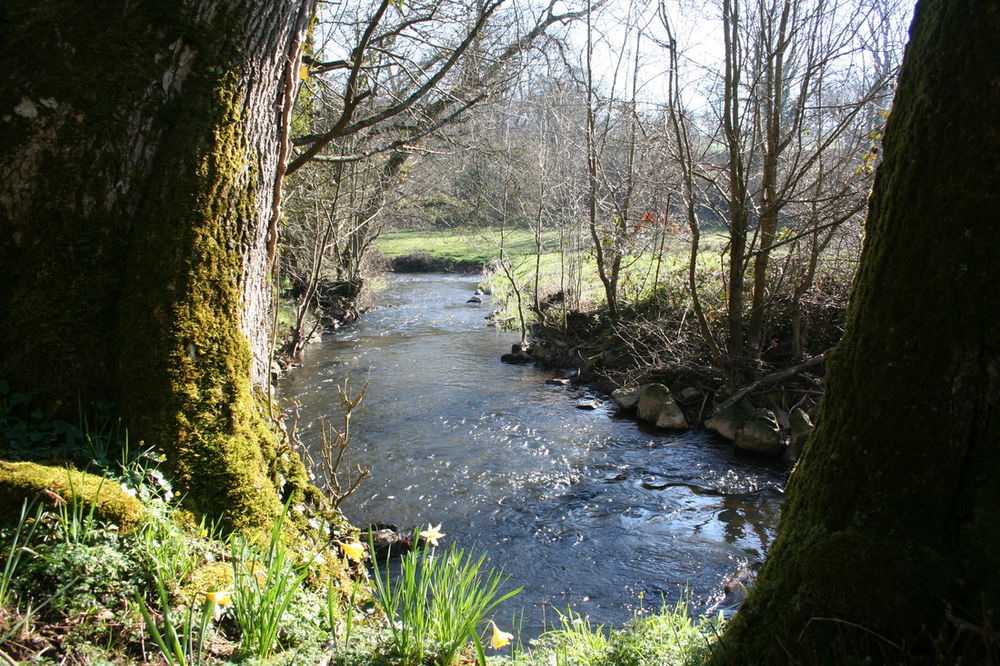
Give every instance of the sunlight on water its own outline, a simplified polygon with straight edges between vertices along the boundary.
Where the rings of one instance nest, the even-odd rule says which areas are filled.
[[[673,601],[688,587],[702,608],[728,603],[721,590],[722,580],[740,566],[759,561],[775,535],[785,471],[736,455],[729,446],[701,433],[667,434],[616,417],[610,404],[593,411],[576,410],[577,389],[545,385],[552,373],[498,362],[518,336],[485,326],[488,307],[465,304],[477,281],[471,276],[408,275],[393,279],[380,298],[380,307],[305,352],[304,363],[282,382],[282,398],[299,403],[299,435],[308,446],[316,446],[321,418],[335,424],[339,418],[336,385],[348,378],[355,389],[369,381],[368,394],[354,416],[351,462],[372,466],[372,476],[342,507],[354,524],[389,523],[405,528],[441,522],[448,537],[467,549],[487,553],[492,563],[511,575],[510,585],[526,588],[502,609],[501,616],[523,610],[525,637],[531,637],[569,603],[598,623],[620,624],[630,618],[641,593],[648,599]]]

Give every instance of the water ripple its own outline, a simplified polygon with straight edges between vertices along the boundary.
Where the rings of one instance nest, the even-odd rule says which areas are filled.
[[[335,386],[348,377],[355,388],[368,381],[368,394],[351,422],[354,435],[349,463],[371,465],[372,477],[342,507],[355,524],[386,522],[406,527],[441,522],[447,535],[464,547],[489,554],[490,561],[511,575],[510,585],[526,588],[500,611],[501,616],[523,608],[525,634],[530,637],[555,616],[550,607],[572,604],[595,622],[617,624],[629,620],[641,593],[649,599],[675,600],[688,586],[704,607],[719,607],[723,581],[734,569],[760,560],[775,534],[785,470],[761,465],[702,433],[667,434],[613,417],[610,405],[588,412],[573,408],[579,396],[574,390],[545,386],[546,374],[529,367],[500,364],[498,358],[518,337],[483,325],[487,309],[464,304],[475,287],[474,277],[409,275],[394,278],[380,299],[384,305],[305,351],[304,363],[282,383],[281,396],[299,402],[299,432],[309,448],[317,446],[320,420],[336,423],[340,417]]]

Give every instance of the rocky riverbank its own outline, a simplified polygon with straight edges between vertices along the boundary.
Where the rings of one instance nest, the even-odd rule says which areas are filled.
[[[644,363],[635,339],[624,335],[629,325],[611,325],[594,314],[570,313],[565,327],[535,326],[527,344],[517,344],[500,359],[507,363],[533,363],[571,377],[573,382],[609,395],[622,413],[666,430],[706,429],[730,441],[738,449],[769,458],[781,458],[794,463],[812,427],[823,386],[823,354],[781,364],[761,362],[741,375],[749,379],[738,383],[715,367],[695,348],[678,346],[672,355],[660,352],[655,363]]]

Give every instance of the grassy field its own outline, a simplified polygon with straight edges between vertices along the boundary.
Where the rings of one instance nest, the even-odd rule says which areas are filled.
[[[499,231],[491,229],[451,228],[439,229],[386,231],[380,236],[376,243],[377,248],[390,258],[419,253],[425,253],[436,259],[456,262],[478,262],[486,265],[500,254],[501,238]],[[506,230],[502,244],[508,252],[517,257],[535,253],[535,242],[532,232],[527,229]],[[545,232],[542,239],[544,246],[558,246],[558,235],[554,232]]]
[[[443,266],[474,262],[484,266],[484,280],[493,292],[496,301],[503,302],[513,298],[512,284],[497,263],[503,249],[510,269],[519,285],[532,294],[537,263],[540,295],[551,294],[568,287],[579,293],[583,303],[596,303],[603,300],[603,293],[589,236],[560,236],[557,231],[545,231],[541,237],[541,254],[537,253],[535,238],[530,229],[505,230],[502,238],[498,229],[451,228],[384,232],[375,245],[390,259],[407,255],[422,254]],[[656,252],[648,251],[627,258],[623,269],[620,290],[628,298],[634,298],[651,288],[654,282],[678,281],[678,273],[687,266],[690,240],[681,235],[667,237],[657,277]],[[701,242],[700,267],[708,269],[721,267],[720,253],[726,242],[725,233],[717,231],[704,234]]]

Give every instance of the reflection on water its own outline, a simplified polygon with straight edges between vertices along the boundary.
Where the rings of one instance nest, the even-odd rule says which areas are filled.
[[[760,561],[775,533],[785,472],[735,454],[729,446],[701,433],[666,434],[614,416],[610,405],[591,411],[575,410],[576,389],[545,385],[551,375],[529,367],[500,364],[499,357],[517,337],[485,326],[487,307],[465,304],[477,281],[469,276],[409,275],[395,278],[381,296],[379,308],[305,352],[304,363],[282,382],[282,397],[300,403],[299,432],[306,445],[316,445],[320,419],[336,422],[339,414],[336,385],[349,377],[354,388],[369,382],[368,394],[353,418],[352,462],[371,466],[372,476],[341,508],[358,525],[382,522],[408,527],[441,523],[449,539],[488,558],[512,576],[509,585],[526,588],[503,608],[501,616],[524,611],[524,635],[531,636],[569,604],[596,623],[622,624],[632,616],[642,592],[646,599],[674,601],[688,587],[702,610],[718,601],[722,579],[743,563]]]

